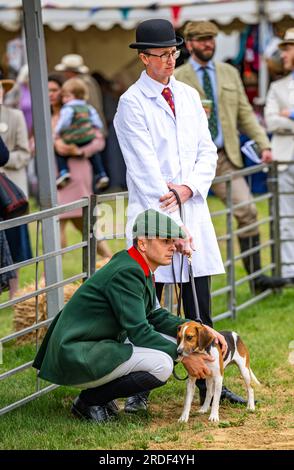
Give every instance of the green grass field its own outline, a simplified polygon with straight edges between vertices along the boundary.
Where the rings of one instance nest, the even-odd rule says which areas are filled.
[[[251,364],[255,374],[262,384],[256,391],[258,402],[256,413],[247,412],[243,407],[221,404],[219,425],[209,424],[207,415],[197,416],[198,399],[196,395],[189,424],[177,424],[183,404],[186,383],[177,381],[173,378],[162,388],[152,392],[149,413],[136,416],[125,415],[122,410],[118,419],[103,425],[95,425],[78,421],[71,417],[70,406],[78,392],[75,388],[61,387],[1,417],[0,436],[0,449],[200,449],[294,449],[294,388],[293,367],[288,360],[290,343],[294,338],[294,320],[293,316],[294,290],[289,288],[278,294],[273,294],[257,304],[240,312],[236,320],[224,320],[216,324],[217,329],[233,329],[241,334],[251,353]],[[36,373],[30,369],[0,383],[0,408],[34,392]],[[34,358],[35,345],[29,344],[18,347],[13,341],[3,347],[3,363],[0,367],[0,374]],[[64,276],[68,277],[81,271],[81,253],[64,255],[63,266]],[[227,368],[225,375],[225,384],[236,392],[244,395],[244,386],[236,368]],[[0,310],[0,337],[13,331],[13,309]],[[26,268],[21,271],[21,285],[33,282],[35,268]],[[213,301],[213,315],[224,312],[226,300],[224,296]],[[238,301],[249,299],[250,294],[247,282],[238,289]],[[68,233],[69,243],[75,243],[80,240],[79,234],[69,227]],[[225,276],[218,276],[213,281],[213,289],[225,285]],[[215,220],[216,231],[220,234],[224,232],[224,219]],[[111,241],[111,247],[114,252],[124,247],[124,241]],[[222,205],[214,198],[208,200],[212,211],[220,209]],[[258,205],[260,218],[267,213],[265,202]],[[263,263],[268,262],[269,254],[266,250],[263,254]],[[35,225],[30,230],[35,248]],[[267,228],[262,226],[262,238],[267,239]],[[244,271],[238,262],[237,273],[240,277]],[[2,294],[1,302],[7,298],[7,294]],[[123,400],[119,404],[123,409]],[[49,385],[42,381],[42,386]]]

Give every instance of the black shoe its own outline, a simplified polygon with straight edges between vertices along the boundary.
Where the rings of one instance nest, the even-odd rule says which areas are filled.
[[[102,406],[96,405],[88,405],[81,399],[78,396],[74,401],[72,406],[71,411],[75,417],[98,423],[100,423],[108,421],[116,415],[113,409],[113,403],[115,402],[110,402],[106,405]]]
[[[223,385],[220,400],[221,401],[227,400],[231,403],[234,404],[247,405],[247,400],[246,400],[239,396],[234,393],[225,387]]]
[[[268,289],[276,289],[284,287],[287,283],[287,279],[286,278],[276,277],[271,277],[264,275],[260,275],[252,281],[254,286],[254,289],[259,292],[262,292]]]
[[[148,406],[148,400],[149,392],[143,392],[136,395],[127,398],[124,409],[126,413],[135,413],[142,410],[147,412]]]
[[[108,413],[111,417],[116,417],[118,415],[119,411],[119,409],[117,404],[114,400],[109,402],[104,406],[106,406]]]

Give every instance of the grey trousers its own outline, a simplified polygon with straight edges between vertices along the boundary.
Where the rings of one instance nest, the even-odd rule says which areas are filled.
[[[166,353],[162,351],[141,347],[133,346],[133,352],[129,360],[123,363],[112,371],[112,372],[101,378],[95,381],[75,386],[84,389],[92,388],[100,386],[110,382],[118,378],[131,373],[141,371],[150,373],[161,382],[166,382],[172,373],[174,364],[172,358]],[[161,335],[173,343],[176,343],[176,338],[163,334]],[[131,343],[128,339],[124,342]]]
[[[280,218],[280,227],[281,249],[282,277],[294,277],[294,194],[283,194],[279,196],[280,216],[293,217],[291,218]],[[286,170],[280,171],[278,177],[279,187],[279,191],[284,192],[294,192],[294,165],[289,165]],[[291,241],[282,241],[286,239]]]

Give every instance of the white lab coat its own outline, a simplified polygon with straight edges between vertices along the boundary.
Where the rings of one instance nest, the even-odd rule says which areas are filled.
[[[272,83],[267,96],[265,110],[265,120],[268,131],[273,133],[271,142],[274,161],[294,161],[294,120],[279,115],[282,109],[293,109],[294,91],[294,79],[292,73],[285,77]],[[294,277],[294,242],[282,241],[293,238],[294,231],[294,194],[279,194],[280,225],[281,247],[282,277]],[[279,164],[278,168],[279,172],[278,184],[279,182],[279,190],[283,193],[292,193],[294,186],[294,165]]]
[[[293,109],[294,93],[294,82],[293,75],[289,74],[288,76],[274,82],[270,86],[266,100],[266,104],[264,113],[267,130],[273,134],[271,142],[272,146],[272,151],[274,160],[281,161],[291,161],[294,157],[294,122],[293,120],[280,115],[280,111],[288,108]],[[279,165],[278,169],[282,171],[287,169],[287,165]]]
[[[194,277],[224,273],[224,268],[206,200],[208,192],[215,174],[217,159],[217,152],[209,133],[207,119],[200,100],[198,92],[189,86],[171,77],[170,82],[175,104],[176,117],[158,89],[158,83],[151,79],[144,71],[138,81],[134,84],[121,96],[114,122],[115,129],[127,168],[127,182],[129,193],[127,233],[128,245],[132,243],[131,231],[136,215],[151,207],[161,212],[159,198],[168,192],[167,182],[187,185],[193,190],[193,196],[183,206],[183,222],[178,212],[169,214],[180,225],[185,224],[193,237],[196,250],[193,254],[193,267]],[[156,282],[173,283],[172,266],[158,267],[155,274]],[[177,253],[174,260],[177,282],[180,281],[180,257]],[[183,282],[189,281],[186,258],[182,278]]]

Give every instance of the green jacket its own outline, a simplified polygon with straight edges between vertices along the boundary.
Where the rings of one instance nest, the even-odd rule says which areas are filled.
[[[133,248],[128,251],[122,251],[113,256],[109,263],[99,270],[78,289],[60,313],[56,316],[51,325],[36,356],[33,366],[39,370],[39,376],[44,379],[57,384],[66,385],[76,385],[94,381],[108,374],[121,364],[129,359],[132,353],[132,345],[123,342],[126,337],[136,346],[155,349],[166,352],[173,359],[177,358],[176,345],[164,338],[159,332],[176,337],[177,327],[185,321],[171,314],[165,309],[155,307],[156,297],[151,274],[148,266],[137,250]]]
[[[232,163],[238,167],[243,167],[243,163],[240,151],[239,130],[251,139],[255,140],[261,150],[271,147],[270,142],[266,135],[265,131],[259,123],[247,98],[239,73],[233,66],[223,63],[215,63],[218,95],[218,109],[220,122],[222,127],[224,142],[224,146],[227,154]],[[177,68],[174,74],[176,79],[185,83],[196,89],[199,92],[201,100],[206,98],[204,91],[199,82],[195,72],[191,64],[189,62]]]

